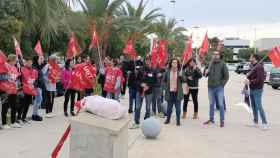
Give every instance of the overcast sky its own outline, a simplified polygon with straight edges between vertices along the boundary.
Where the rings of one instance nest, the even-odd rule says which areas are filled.
[[[208,30],[210,36],[218,36],[222,37],[233,36],[238,36],[242,38],[253,39],[255,38],[255,29],[257,38],[270,37],[280,37],[280,0],[176,0],[175,6],[168,0],[149,0],[147,9],[149,10],[153,8],[161,8],[163,13],[169,18],[175,18],[179,20],[183,19],[184,21],[180,21],[177,25],[189,28],[193,26],[200,26],[199,32],[204,32]],[[128,0],[135,6],[139,3],[140,0]],[[189,29],[191,33],[194,30]]]

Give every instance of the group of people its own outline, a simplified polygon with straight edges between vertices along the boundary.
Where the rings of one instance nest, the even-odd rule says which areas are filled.
[[[222,129],[225,125],[225,98],[224,89],[229,79],[229,73],[226,65],[222,59],[222,53],[218,50],[212,52],[209,62],[204,70],[198,65],[196,58],[191,58],[186,61],[181,61],[177,58],[171,58],[164,66],[156,64],[152,64],[151,56],[147,55],[144,60],[140,57],[136,60],[132,60],[122,57],[114,59],[107,57],[97,67],[92,59],[88,55],[78,57],[74,59],[67,59],[63,68],[57,66],[57,56],[49,56],[47,63],[42,56],[35,56],[33,59],[26,56],[23,60],[15,55],[9,55],[4,65],[10,71],[3,71],[0,66],[0,87],[2,96],[6,95],[8,97],[2,97],[2,110],[1,114],[2,122],[2,128],[6,129],[11,128],[21,128],[25,124],[31,123],[26,118],[29,110],[29,106],[33,104],[33,110],[31,119],[34,121],[43,121],[43,117],[39,115],[38,111],[41,107],[46,109],[46,118],[54,117],[53,112],[54,101],[57,81],[60,80],[65,90],[64,95],[64,104],[63,108],[65,117],[69,116],[68,104],[70,100],[70,112],[71,116],[75,116],[75,102],[87,96],[93,95],[96,90],[99,82],[102,91],[101,95],[106,98],[113,99],[120,101],[120,98],[125,95],[128,87],[129,105],[128,114],[134,114],[134,123],[130,129],[139,128],[143,101],[145,100],[145,111],[144,120],[155,114],[162,118],[165,118],[165,124],[169,124],[171,121],[173,106],[176,110],[176,125],[181,126],[181,119],[187,118],[187,109],[191,95],[194,108],[193,119],[198,119],[199,102],[198,104],[199,80],[203,77],[208,77],[209,113],[209,119],[203,125],[214,124],[215,105],[220,112],[220,126]],[[263,125],[263,129],[268,129],[265,113],[262,107],[262,97],[264,78],[264,69],[257,54],[253,54],[250,60],[252,64],[252,70],[247,76],[245,83],[250,89],[251,105],[254,115],[253,126],[258,126],[258,115],[260,114]],[[7,114],[9,109],[11,109],[11,124],[7,125]],[[180,103],[183,101],[183,108]],[[167,107],[164,106],[166,100]],[[183,109],[182,115],[180,110]]]
[[[2,123],[2,129],[17,128],[21,128],[25,124],[30,124],[30,122],[27,118],[28,111],[31,104],[33,104],[32,116],[32,120],[37,121],[42,121],[43,119],[39,114],[39,110],[42,104],[43,98],[44,95],[44,104],[46,111],[46,117],[51,117],[53,109],[56,87],[57,75],[53,75],[57,59],[55,56],[49,56],[48,62],[44,62],[44,58],[37,56],[33,58],[29,57],[22,58],[12,54],[10,54],[5,61],[1,61],[0,70],[1,68],[0,79],[1,99],[2,109],[1,113]],[[7,115],[10,108],[10,125],[7,124]]]

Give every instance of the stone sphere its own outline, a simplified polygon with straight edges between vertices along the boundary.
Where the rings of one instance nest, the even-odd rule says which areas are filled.
[[[167,114],[167,110],[168,104],[165,100],[161,105],[162,109],[164,114]]]
[[[146,138],[150,139],[154,139],[159,135],[161,130],[161,126],[160,121],[153,117],[152,117],[150,118],[149,118],[143,121],[141,128],[143,134]]]

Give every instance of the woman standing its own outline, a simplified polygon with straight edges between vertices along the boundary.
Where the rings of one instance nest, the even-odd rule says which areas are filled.
[[[2,124],[4,129],[8,129],[11,127],[8,125],[7,124],[7,117],[8,109],[11,108],[11,126],[13,128],[21,128],[22,126],[16,122],[16,117],[17,105],[16,105],[18,86],[18,78],[20,74],[15,66],[16,65],[17,57],[14,55],[10,54],[8,57],[7,63],[6,65],[9,71],[8,74],[8,80],[2,80],[0,84],[1,88],[0,86],[1,91],[3,91],[8,94],[8,96],[7,100],[3,103],[2,108],[2,113],[1,111],[2,119]]]
[[[187,116],[187,108],[190,94],[192,97],[192,98],[194,106],[194,110],[193,119],[197,119],[198,117],[198,94],[199,80],[202,76],[201,70],[198,68],[196,63],[195,59],[191,59],[187,62],[186,67],[184,70],[183,78],[184,82],[186,82],[189,88],[188,94],[184,95],[183,114],[183,117],[181,118],[185,119]]]
[[[76,92],[71,86],[71,79],[72,73],[71,60],[67,60],[65,64],[65,67],[63,71],[62,72],[61,77],[61,81],[65,90],[64,110],[64,114],[67,118],[68,116],[68,106],[69,100],[71,97],[70,106],[70,111],[72,116],[76,115],[75,114],[74,111],[74,107]]]
[[[178,59],[172,59],[169,65],[169,71],[168,69],[164,77],[164,81],[166,85],[165,88],[166,88],[165,93],[165,98],[168,104],[167,111],[167,118],[165,122],[163,123],[167,124],[171,123],[170,122],[173,106],[174,105],[176,109],[176,121],[177,119],[176,125],[179,126],[180,126],[180,121],[181,105],[181,101],[183,98],[182,79],[182,77],[180,73],[179,72],[180,67]]]

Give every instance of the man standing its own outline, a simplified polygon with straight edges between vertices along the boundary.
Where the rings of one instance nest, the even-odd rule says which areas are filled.
[[[210,105],[209,116],[209,120],[204,123],[204,125],[207,125],[214,124],[214,112],[215,106],[216,104],[220,105],[219,112],[220,110],[220,127],[223,128],[224,126],[224,88],[229,78],[229,73],[226,64],[221,60],[221,56],[219,52],[215,51],[212,55],[212,59],[211,60],[208,68],[205,72],[208,77],[208,92]]]
[[[253,124],[254,127],[258,127],[258,113],[260,114],[262,121],[263,126],[262,127],[263,130],[268,130],[268,127],[266,117],[264,110],[262,106],[262,98],[263,88],[264,84],[265,76],[264,70],[263,63],[260,63],[260,56],[256,54],[252,54],[250,58],[250,61],[252,65],[253,69],[247,74],[247,78],[245,82],[250,87],[250,91],[251,103],[254,117]]]

